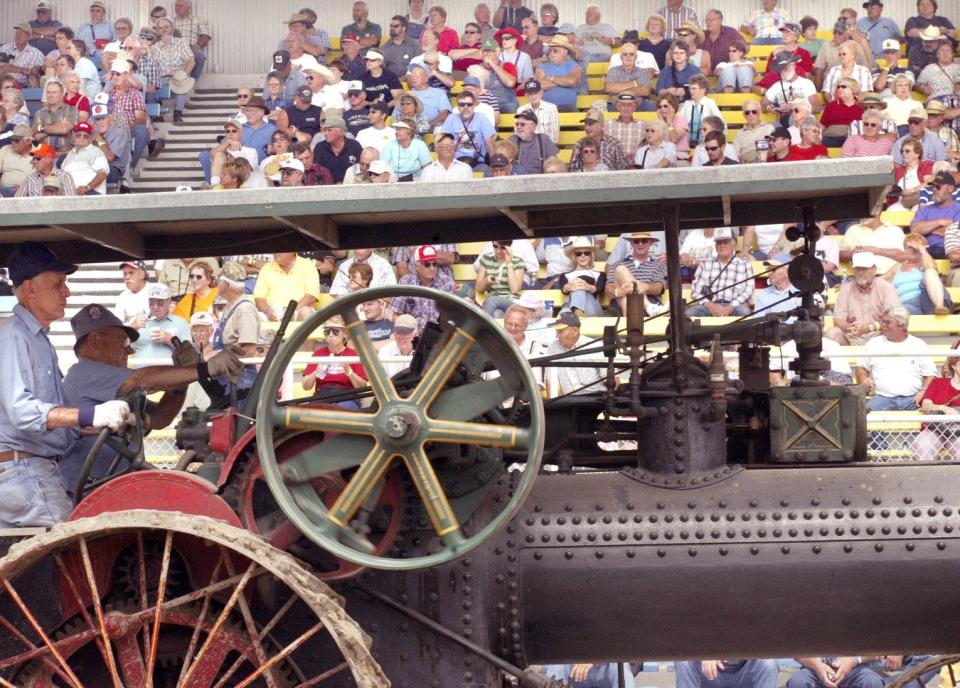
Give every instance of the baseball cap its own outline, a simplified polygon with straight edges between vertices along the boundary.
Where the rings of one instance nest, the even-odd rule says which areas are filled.
[[[53,159],[57,157],[56,150],[50,145],[46,143],[42,143],[31,152],[31,156],[36,157],[47,157]]]
[[[215,326],[215,321],[213,316],[210,312],[204,311],[198,311],[193,314],[190,319],[190,327],[198,325]]]
[[[90,8],[97,7],[105,10],[106,8],[104,0],[92,0],[89,6]]]
[[[131,69],[129,62],[125,59],[115,58],[111,64],[110,72],[120,74],[129,73]]]
[[[868,268],[876,266],[875,257],[872,252],[859,252],[852,255],[852,264],[854,268]]]
[[[833,27],[833,33],[844,33],[849,32],[850,28],[844,19],[838,19],[835,23]]]
[[[519,298],[514,300],[513,304],[534,311],[540,310],[544,308],[544,302],[543,298],[533,293],[524,291]]]
[[[735,238],[733,232],[730,228],[719,228],[715,230],[713,238],[715,242],[718,241],[734,240]]]
[[[81,132],[93,135],[93,129],[92,125],[88,122],[83,122],[78,122],[75,126],[73,130],[75,132]]]
[[[510,166],[510,162],[507,157],[501,154],[495,154],[490,159],[490,168],[499,168],[506,167]]]
[[[49,0],[39,0],[37,3],[35,9],[37,10],[46,9],[48,10],[53,8]]]
[[[862,9],[867,9],[872,6],[878,6],[883,7],[884,5],[881,0],[868,0],[862,4]]]
[[[291,57],[289,51],[285,50],[279,50],[273,53],[272,61],[273,67],[281,68],[285,67],[289,64]]]
[[[437,259],[437,251],[433,245],[421,245],[415,251],[415,258],[417,262],[423,262]]]
[[[363,93],[364,89],[363,85],[361,81],[348,81],[347,84],[347,93]]]
[[[595,108],[591,108],[584,116],[582,121],[585,123],[590,121],[595,122],[603,122],[605,118],[604,113],[600,110]]]
[[[131,342],[136,341],[139,337],[139,333],[136,329],[124,325],[122,321],[108,309],[102,305],[94,303],[86,306],[70,319],[70,324],[75,337],[78,341],[88,334],[110,327],[119,327],[124,329]]]
[[[487,51],[499,51],[500,47],[496,40],[490,39],[485,39],[482,44],[482,50]]]
[[[892,38],[882,41],[882,51],[900,51],[900,43],[897,39]]]
[[[359,39],[357,35],[353,33],[345,33],[341,38],[341,43],[348,41],[355,42],[359,42]]]
[[[956,186],[956,182],[953,174],[946,170],[942,170],[933,177],[932,183],[936,185],[945,185]]]
[[[299,23],[310,24],[310,17],[302,13],[295,13],[285,23],[289,25],[292,24]]]
[[[394,331],[408,334],[417,331],[418,325],[415,317],[409,314],[401,314],[396,320],[394,324]]]
[[[338,128],[345,131],[347,127],[343,118],[338,116],[334,116],[332,117],[328,117],[323,120],[321,124],[321,128]]]
[[[24,22],[15,26],[15,29],[22,31],[28,34],[28,35],[32,34],[32,28],[29,22]]]
[[[525,119],[537,125],[539,121],[537,116],[532,110],[529,109],[520,111],[516,116],[516,119]]]
[[[378,50],[372,49],[368,49],[364,56],[364,60],[371,60],[384,61],[384,55]]]
[[[628,92],[623,92],[617,95],[617,101],[622,102],[636,102],[638,99],[636,95],[632,93]]]
[[[296,170],[302,173],[305,172],[305,169],[302,161],[296,158],[293,158],[284,160],[278,165],[281,170],[287,169],[291,169]]]
[[[21,124],[14,127],[11,133],[11,140],[29,139],[33,140],[33,133],[30,127],[26,125]]]
[[[799,23],[791,22],[787,22],[778,29],[782,32],[787,31],[799,35],[803,33],[801,25]]]
[[[96,120],[103,119],[110,115],[111,111],[108,105],[97,103],[92,107],[90,118]]]
[[[77,270],[77,266],[59,259],[43,243],[28,241],[17,246],[7,259],[7,265],[9,276],[15,287],[19,285],[26,280],[31,279],[44,272],[71,274]]]
[[[296,94],[301,100],[308,102],[312,100],[313,94],[312,90],[307,86],[303,86],[297,89]]]
[[[122,262],[119,266],[118,269],[122,270],[125,266],[129,266],[138,269],[142,270],[146,273],[147,269],[145,263],[140,260],[131,260]]]
[[[222,279],[236,284],[242,286],[246,279],[246,273],[241,264],[235,261],[228,261],[222,267],[217,279]],[[295,162],[301,162],[299,160]]]
[[[538,80],[534,79],[530,79],[523,84],[524,92],[538,92],[542,90],[542,86]]]
[[[785,138],[792,141],[792,137],[788,129],[781,127],[776,127],[770,136],[765,137],[769,140],[780,138]]]
[[[148,299],[165,300],[169,299],[173,296],[168,285],[164,283],[152,283],[147,286],[147,290],[146,294]]]
[[[139,30],[138,34],[139,38],[147,40],[156,41],[158,37],[156,32],[153,28],[149,27],[144,27]]]
[[[579,328],[581,325],[581,320],[576,314],[571,311],[564,311],[558,316],[552,325],[556,329],[564,329],[568,327],[575,327]]]
[[[474,76],[468,76],[463,79],[462,84],[464,86],[471,86],[480,87],[481,85],[480,79]]]

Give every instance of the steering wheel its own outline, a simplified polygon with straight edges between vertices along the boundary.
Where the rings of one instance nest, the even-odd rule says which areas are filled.
[[[522,353],[506,334],[486,313],[464,300],[437,290],[412,286],[365,289],[342,297],[311,316],[283,343],[266,374],[257,407],[257,447],[265,479],[281,510],[304,535],[339,557],[363,566],[395,570],[413,570],[443,563],[472,550],[494,534],[514,516],[533,487],[543,451],[543,407],[537,382]],[[287,367],[312,333],[336,314],[344,318],[349,337],[365,371],[376,403],[372,409],[357,411],[329,406],[323,408],[276,401]],[[440,314],[441,338],[431,352],[422,376],[409,393],[398,393],[355,309],[364,301],[414,296],[435,301]],[[460,522],[427,451],[433,444],[469,445],[511,449],[510,462],[524,464],[514,489],[485,523],[469,523],[471,533]],[[404,466],[440,543],[437,551],[420,556],[376,554],[365,536],[361,513],[377,500],[386,474],[396,463]],[[278,434],[300,429],[336,433],[322,443],[278,463],[274,442]],[[461,379],[457,368],[468,354],[486,357],[501,375],[496,379]],[[327,506],[310,483],[321,476],[344,470],[346,484],[331,506]],[[500,404],[511,397],[526,403],[524,425],[490,422]],[[449,385],[456,372],[459,384]],[[477,470],[465,465],[461,471]]]
[[[140,469],[145,464],[143,421],[146,398],[144,389],[136,388],[123,398],[128,403],[135,422],[127,426],[119,437],[113,435],[109,427],[105,427],[100,430],[83,463],[74,493],[74,505],[79,504],[86,493],[117,477]],[[116,454],[103,478],[87,482],[95,465],[100,449],[105,446],[113,450]],[[121,459],[127,460],[128,466],[122,470],[117,470]]]

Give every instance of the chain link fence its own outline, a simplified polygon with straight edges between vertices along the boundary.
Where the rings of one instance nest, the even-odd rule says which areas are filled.
[[[960,457],[960,416],[946,415],[927,415],[911,412],[876,412],[868,415],[868,457],[873,462],[890,463],[920,461],[953,460]]]

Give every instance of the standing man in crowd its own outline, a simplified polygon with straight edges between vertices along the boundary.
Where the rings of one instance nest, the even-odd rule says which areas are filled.
[[[367,3],[362,0],[353,3],[352,12],[353,23],[343,27],[341,34],[341,42],[344,35],[351,34],[357,37],[361,49],[376,47],[380,44],[382,35],[381,27],[377,24],[369,21],[369,9]]]
[[[131,411],[125,401],[113,400],[98,404],[86,403],[73,407],[68,406],[55,350],[48,337],[50,325],[63,317],[69,292],[66,277],[76,271],[77,266],[60,260],[43,244],[26,241],[17,247],[6,261],[17,302],[11,317],[0,322],[0,359],[5,363],[0,369],[0,527],[50,526],[65,520],[72,508],[58,464],[76,439],[71,429],[108,427],[117,432]]]
[[[380,51],[384,57],[383,67],[390,73],[399,77],[405,74],[412,58],[422,53],[422,49],[418,40],[409,36],[407,31],[408,23],[407,19],[401,15],[396,15],[391,18],[389,26],[389,40],[382,45]]]
[[[199,78],[207,61],[205,50],[212,37],[208,24],[204,19],[192,15],[192,0],[176,0],[174,6],[174,27],[181,37],[189,46],[193,54],[195,64],[189,75],[194,79]]]
[[[517,30],[518,32],[522,30],[522,20],[527,17],[533,16],[533,11],[523,6],[523,0],[500,0],[499,5],[493,16],[492,25],[498,29],[502,29],[511,27]]]

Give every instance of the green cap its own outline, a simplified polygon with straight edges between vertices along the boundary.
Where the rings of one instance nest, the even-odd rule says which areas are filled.
[[[500,47],[496,41],[492,39],[485,39],[482,44],[482,50],[499,51]]]

